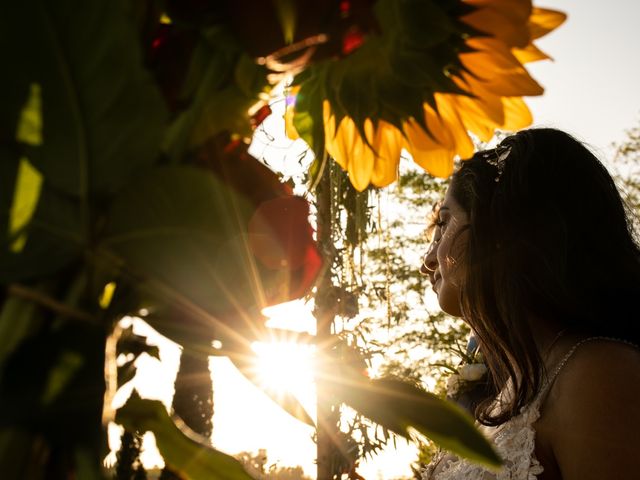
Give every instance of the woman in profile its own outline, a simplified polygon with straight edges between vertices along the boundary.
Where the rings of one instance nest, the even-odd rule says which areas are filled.
[[[475,408],[475,417],[506,463],[495,473],[449,454],[438,455],[422,475],[426,479],[454,479],[591,480],[640,478],[640,251],[632,230],[632,223],[610,174],[587,148],[566,133],[551,129],[531,129],[506,138],[497,148],[477,153],[454,174],[437,216],[435,235],[420,271],[429,276],[443,311],[463,318],[472,328],[488,367],[492,396]]]

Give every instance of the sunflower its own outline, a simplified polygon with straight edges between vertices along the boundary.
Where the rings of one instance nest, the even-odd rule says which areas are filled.
[[[288,135],[295,139],[298,135],[308,141],[317,154],[324,149],[347,171],[355,188],[361,192],[369,185],[383,187],[397,180],[401,151],[406,149],[417,164],[435,176],[446,177],[452,174],[454,157],[466,158],[471,157],[475,149],[468,132],[487,142],[497,129],[517,130],[532,124],[531,114],[522,97],[543,94],[543,89],[529,74],[523,64],[549,57],[534,45],[533,41],[558,27],[567,17],[562,12],[532,7],[531,0],[467,0],[445,4],[431,0],[379,0],[375,7],[381,31],[368,37],[357,50],[344,58],[326,61],[312,66],[295,80],[285,117]]]

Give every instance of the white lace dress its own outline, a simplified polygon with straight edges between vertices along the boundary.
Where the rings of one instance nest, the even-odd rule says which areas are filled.
[[[540,405],[544,395],[538,395],[533,402],[522,409],[521,413],[498,427],[479,426],[479,428],[494,445],[497,452],[504,461],[503,467],[497,471],[491,471],[481,466],[445,453],[440,453],[422,473],[423,480],[534,480],[544,469],[535,457],[535,432],[533,425],[540,415]]]
[[[598,341],[611,341],[628,345],[637,348],[639,347],[626,341],[608,337],[596,336],[582,339],[573,346],[560,361],[544,383],[540,392],[531,403],[524,407],[519,414],[498,427],[479,426],[479,430],[493,443],[496,450],[505,463],[499,471],[492,471],[463,459],[459,459],[454,455],[443,452],[437,455],[431,463],[422,473],[422,480],[536,480],[537,476],[542,473],[544,469],[535,456],[535,430],[533,426],[540,416],[540,408],[551,386],[560,372],[579,347],[587,342]],[[510,382],[501,393],[496,400],[494,408],[499,409],[508,396],[512,394],[513,388]]]

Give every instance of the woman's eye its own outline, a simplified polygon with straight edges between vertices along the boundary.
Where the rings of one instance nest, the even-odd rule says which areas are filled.
[[[441,230],[446,227],[446,222],[442,220],[437,220],[435,223],[436,227],[440,228]]]

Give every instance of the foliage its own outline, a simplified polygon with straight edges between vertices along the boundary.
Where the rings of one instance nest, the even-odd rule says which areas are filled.
[[[114,479],[119,480],[139,480],[146,479],[146,474],[139,457],[142,443],[142,437],[137,433],[133,433],[125,430],[121,437],[121,447],[117,454],[117,462],[115,472]]]
[[[182,477],[199,479],[210,478],[218,478],[222,480],[252,480],[237,460],[230,456],[206,446],[206,442],[190,429],[178,418],[171,419],[164,406],[160,401],[142,399],[136,395],[132,395],[123,408],[118,410],[116,420],[127,428],[139,431],[150,431],[154,434],[158,448],[164,459],[174,472]]]
[[[640,241],[640,207],[640,126],[635,126],[627,131],[626,139],[616,146],[616,152],[613,161],[613,165],[618,186],[621,190],[626,203],[629,217],[632,221],[635,229],[636,239]]]
[[[186,426],[201,436],[209,445],[213,427],[212,421],[213,415],[213,387],[211,373],[209,369],[209,359],[205,356],[194,355],[187,351],[183,351],[180,357],[180,363],[175,382],[175,391],[172,404],[174,413],[184,421]],[[162,480],[180,479],[166,466],[161,475]]]
[[[360,379],[352,378],[342,394],[345,402],[369,418],[392,431],[409,439],[412,435],[408,428],[413,428],[426,437],[431,439],[446,449],[478,462],[493,466],[500,466],[500,460],[482,435],[476,430],[470,417],[464,416],[461,410],[456,406],[405,382],[392,379]],[[466,423],[460,422],[462,418],[468,419]]]
[[[240,452],[235,456],[255,478],[259,480],[311,480],[309,477],[305,476],[302,467],[298,466],[294,467],[282,467],[275,464],[267,465],[267,451],[261,448],[257,453],[247,452]]]
[[[463,351],[470,330],[464,323],[442,313],[434,303],[434,297],[429,304],[427,300],[431,287],[427,277],[420,275],[419,267],[429,242],[430,218],[429,213],[443,197],[447,183],[428,176],[414,168],[406,168],[400,176],[398,184],[384,192],[376,192],[380,199],[370,206],[370,233],[366,242],[359,247],[360,266],[347,271],[339,280],[349,289],[358,293],[359,314],[354,332],[362,337],[373,353],[383,354],[374,359],[375,368],[382,377],[390,375],[419,382],[434,388],[433,379],[442,387],[440,364],[455,364]],[[345,261],[354,256],[350,251],[345,256]]]
[[[427,246],[428,211],[443,195],[446,183],[432,178],[414,169],[403,173],[397,188],[389,191],[384,200],[387,211],[381,209],[379,198],[386,194],[370,189],[357,193],[341,170],[330,161],[332,246],[337,250],[332,271],[332,300],[337,316],[333,327],[338,335],[326,375],[330,383],[343,382],[331,398],[333,402],[344,402],[355,409],[355,416],[349,421],[336,417],[335,446],[334,473],[348,473],[361,458],[378,453],[391,438],[390,433],[407,435],[397,422],[402,422],[401,412],[408,410],[397,406],[403,401],[376,389],[372,390],[368,379],[351,375],[344,365],[351,364],[356,371],[370,370],[374,377],[404,379],[410,385],[426,384],[428,379],[439,378],[440,364],[456,364],[464,347],[469,331],[465,324],[441,313],[430,312],[425,303],[424,296],[428,281],[418,273],[420,259]],[[370,408],[374,403],[373,396],[386,405],[369,410],[354,397],[367,391],[371,392],[367,397]],[[427,425],[414,418],[413,427],[428,432]],[[420,401],[430,402],[433,398],[425,394]],[[393,224],[389,226],[385,216],[394,217]],[[450,433],[461,431],[449,424]],[[380,424],[372,423],[370,418],[376,419]],[[444,383],[440,380],[440,392]]]
[[[133,377],[135,358],[143,352],[156,356],[158,352],[116,325],[121,317],[147,309],[152,325],[190,350],[212,352],[211,341],[218,339],[237,354],[246,352],[263,317],[257,314],[263,306],[305,295],[322,263],[313,242],[307,204],[278,181],[278,177],[247,154],[243,142],[232,142],[230,132],[250,132],[251,122],[246,110],[266,87],[266,70],[249,59],[225,28],[162,24],[159,3],[95,0],[91,2],[31,0],[10,6],[0,20],[1,49],[11,73],[0,80],[3,107],[0,118],[0,224],[5,233],[1,242],[0,397],[3,439],[16,438],[16,442],[0,442],[0,471],[31,472],[26,477],[100,478],[105,442],[103,421],[113,419],[110,401],[116,389]],[[200,447],[165,424],[173,449],[165,453],[166,464],[180,468]],[[147,403],[133,412],[131,423],[143,428]],[[218,470],[234,463],[211,451],[209,457],[219,459]],[[125,354],[125,362],[118,370],[116,359]],[[210,476],[217,476],[217,470],[202,466]],[[245,475],[238,466],[236,478]]]

